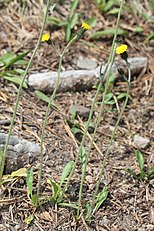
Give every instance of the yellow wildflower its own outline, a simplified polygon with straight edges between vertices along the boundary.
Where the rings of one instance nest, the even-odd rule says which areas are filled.
[[[125,44],[120,44],[120,45],[116,47],[116,52],[117,54],[121,54],[125,52],[126,52],[128,46]]]
[[[42,42],[46,42],[50,40],[50,34],[47,33],[43,35],[41,41]]]
[[[91,26],[90,28],[90,25],[86,24],[88,23],[82,22],[82,24],[81,28],[85,29],[86,30],[90,30]]]

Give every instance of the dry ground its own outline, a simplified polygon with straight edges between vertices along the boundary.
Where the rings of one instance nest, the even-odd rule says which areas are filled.
[[[52,230],[54,231],[63,230],[67,231],[74,230],[82,231],[87,230],[138,231],[150,231],[154,230],[154,193],[153,180],[146,182],[135,180],[125,171],[129,167],[138,171],[138,167],[135,158],[135,151],[137,148],[133,142],[134,135],[137,134],[150,139],[148,146],[141,150],[145,160],[145,165],[146,169],[154,164],[153,139],[154,116],[153,91],[154,63],[154,49],[151,43],[144,44],[148,32],[152,30],[152,23],[145,21],[136,14],[135,17],[125,11],[122,16],[121,24],[121,28],[127,28],[129,33],[125,39],[129,47],[129,56],[147,56],[149,62],[147,73],[142,76],[133,78],[131,86],[131,98],[119,127],[113,147],[108,159],[104,177],[101,187],[107,182],[109,189],[109,195],[106,201],[94,216],[92,224],[88,227],[82,219],[77,222],[74,210],[55,206],[53,206],[49,203],[39,208],[35,212],[35,219],[29,227],[24,221],[27,216],[33,211],[33,207],[27,197],[27,193],[25,179],[21,178],[4,186],[5,187],[1,192],[1,196],[0,201],[4,200],[0,208],[0,230]],[[0,36],[1,39],[0,50],[1,55],[9,51],[20,52],[34,48],[37,40],[38,32],[41,26],[43,1],[27,1],[25,8],[16,1],[7,4],[1,3],[1,15],[0,19],[1,23]],[[74,158],[76,154],[76,147],[74,142],[70,137],[66,128],[66,122],[61,114],[52,108],[49,117],[45,135],[46,154],[44,158],[42,186],[41,190],[43,195],[50,195],[51,189],[46,182],[47,178],[58,180],[65,164],[70,160]],[[101,15],[95,5],[90,1],[81,1],[78,11],[84,14],[84,18],[94,16],[98,17],[98,23],[85,37],[72,46],[64,58],[63,69],[77,68],[76,61],[79,55],[87,56],[96,60],[99,64],[103,59],[107,60],[112,41],[112,36],[107,36],[100,40],[94,41],[90,41],[88,37],[91,32],[107,27],[115,25],[116,18],[105,14]],[[14,128],[12,133],[28,140],[38,142],[41,132],[42,123],[47,105],[36,97],[33,91],[29,90],[23,90]],[[64,114],[69,115],[69,109],[70,105],[75,104],[83,105],[90,108],[96,90],[81,92],[69,92],[57,94],[55,102],[61,109]],[[15,85],[0,78],[0,120],[7,119],[11,119],[18,89]],[[108,146],[112,130],[115,124],[118,113],[115,107],[108,107],[104,120],[101,121],[96,137],[95,142],[103,154]],[[87,170],[87,176],[84,184],[83,195],[83,202],[88,201],[95,186],[100,172],[102,161],[102,156],[93,148]],[[53,52],[52,56],[46,43],[40,47],[30,72],[37,72],[46,70],[57,70],[58,63],[58,59]],[[78,197],[79,181],[81,175],[80,164],[78,167],[72,180],[66,196],[72,202],[77,202]],[[65,46],[63,29],[56,30],[48,25],[45,31],[52,30],[57,44],[61,43],[61,49]],[[123,80],[119,80],[114,87],[113,92],[118,92],[125,91],[126,84]],[[144,30],[141,34],[135,33],[132,29],[137,25],[143,26]],[[96,105],[93,120],[95,123],[99,110],[99,105]],[[1,132],[8,132],[8,127],[1,125]],[[37,173],[38,163],[33,164],[34,172]],[[88,147],[89,140],[87,139],[84,146]],[[34,186],[36,188],[37,180]]]

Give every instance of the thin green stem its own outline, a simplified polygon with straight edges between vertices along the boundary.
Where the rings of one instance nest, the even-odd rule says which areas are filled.
[[[114,37],[112,44],[112,46],[110,54],[106,68],[103,75],[103,79],[107,80],[106,81],[105,88],[103,95],[103,99],[101,105],[99,116],[98,116],[94,132],[92,139],[90,143],[90,144],[86,158],[86,160],[84,164],[84,168],[83,168],[81,181],[79,193],[78,210],[78,214],[79,216],[80,203],[81,205],[82,190],[85,176],[86,170],[87,165],[90,154],[91,148],[92,148],[95,137],[97,131],[98,125],[99,125],[102,114],[104,111],[104,105],[105,97],[107,93],[109,83],[109,79],[111,70],[114,60],[114,55],[115,51],[116,43],[117,34],[119,26],[120,18],[121,13],[124,1],[122,1],[120,7],[118,16],[116,25],[116,29]],[[101,64],[100,72],[100,76],[101,76],[101,72],[102,66]]]
[[[119,123],[123,115],[125,109],[127,105],[130,93],[130,88],[131,74],[130,65],[126,60],[126,64],[128,69],[128,84],[126,98],[124,104],[118,117],[118,119],[116,123],[113,131],[112,134],[109,146],[105,153],[105,155],[103,161],[101,172],[99,178],[99,180],[97,182],[96,188],[93,198],[91,206],[93,210],[93,207],[94,209],[96,197],[98,192],[102,177],[106,163],[106,161],[110,152],[115,136]],[[94,210],[93,213],[95,212]]]
[[[53,100],[55,97],[57,90],[59,86],[60,80],[61,68],[64,55],[69,47],[73,44],[72,43],[76,41],[78,37],[78,35],[77,35],[72,38],[72,39],[67,45],[64,49],[62,53],[60,54],[58,70],[58,74],[54,90],[50,98],[46,112],[45,117],[43,124],[41,138],[40,148],[41,146],[40,155],[40,164],[38,174],[38,181],[37,192],[37,196],[39,196],[41,180],[42,175],[43,161],[43,145],[45,130],[48,118],[49,113]]]
[[[9,131],[5,145],[4,150],[1,161],[0,166],[0,181],[1,183],[4,169],[5,160],[9,143],[10,137],[12,132],[13,126],[15,120],[18,107],[21,93],[24,82],[30,67],[38,49],[41,41],[42,36],[46,22],[49,8],[51,0],[48,0],[47,3],[46,11],[44,15],[42,26],[37,43],[32,55],[29,61],[25,71],[22,78],[19,88],[16,100],[15,108],[13,114],[13,115],[10,126]],[[55,6],[56,5],[53,5],[53,9]]]

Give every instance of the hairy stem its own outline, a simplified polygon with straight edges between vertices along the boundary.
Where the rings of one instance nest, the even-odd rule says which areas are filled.
[[[38,49],[41,41],[42,36],[46,22],[49,8],[51,0],[48,0],[47,3],[46,11],[44,15],[42,26],[37,43],[32,55],[29,61],[25,71],[22,78],[18,91],[17,97],[12,119],[11,122],[7,139],[5,145],[3,154],[1,158],[0,165],[0,181],[1,183],[2,179],[4,168],[5,160],[9,143],[10,137],[12,132],[13,126],[15,120],[18,107],[21,93],[24,82],[27,75],[30,67],[32,63]],[[54,4],[53,9],[55,6]]]

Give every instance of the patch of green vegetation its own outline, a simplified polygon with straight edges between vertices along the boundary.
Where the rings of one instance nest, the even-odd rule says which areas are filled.
[[[23,59],[25,58],[30,51],[26,51],[19,55],[17,55],[13,53],[7,53],[0,57],[0,77],[4,78],[5,79],[18,85],[20,85],[21,81],[21,77],[24,73],[24,70],[15,66],[22,66],[27,64],[27,61]],[[25,81],[23,85],[24,88],[28,88],[26,81]]]
[[[141,152],[137,150],[135,154],[136,154],[136,160],[139,166],[140,173],[139,171],[139,173],[137,173],[135,171],[131,169],[127,169],[127,171],[131,176],[132,174],[133,178],[147,181],[151,179],[153,179],[154,175],[154,164],[149,170],[145,170],[145,166],[144,163],[145,161],[143,156]]]

